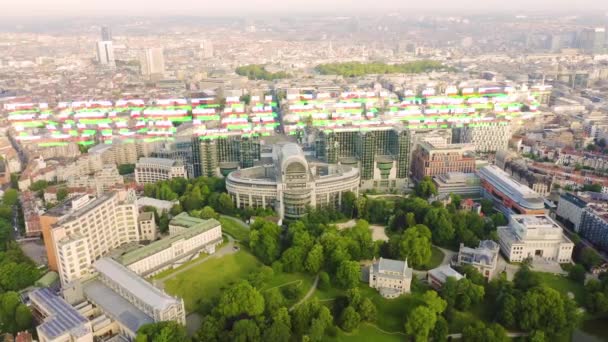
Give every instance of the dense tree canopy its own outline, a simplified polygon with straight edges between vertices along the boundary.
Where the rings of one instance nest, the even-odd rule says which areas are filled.
[[[143,325],[138,331],[135,341],[138,342],[168,342],[183,341],[188,342],[190,339],[187,334],[185,327],[173,321],[163,321],[165,322],[160,322]]]
[[[422,73],[431,71],[448,69],[444,65],[439,62],[427,60],[424,60],[401,64],[388,64],[377,62],[365,63],[353,62],[322,64],[315,67],[316,71],[323,75],[340,75],[346,77],[353,77],[371,74],[409,73]]]
[[[243,76],[247,76],[251,80],[268,80],[266,81],[288,78],[292,77],[288,73],[281,71],[273,73],[266,70],[263,65],[252,64],[254,65],[249,65],[237,67],[235,71],[238,75]]]

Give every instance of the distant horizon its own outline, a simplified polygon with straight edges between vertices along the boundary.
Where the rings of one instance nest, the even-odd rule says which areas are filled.
[[[150,17],[261,17],[275,15],[308,15],[345,16],[356,14],[379,14],[399,13],[409,15],[426,15],[434,13],[452,13],[459,16],[487,14],[540,14],[544,13],[591,14],[608,16],[608,1],[588,0],[512,0],[508,2],[497,0],[460,0],[456,2],[448,0],[430,0],[408,4],[408,0],[376,0],[371,2],[358,0],[289,0],[281,2],[270,0],[225,0],[221,2],[210,1],[174,0],[170,2],[157,0],[23,0],[3,4],[1,18],[47,18]]]

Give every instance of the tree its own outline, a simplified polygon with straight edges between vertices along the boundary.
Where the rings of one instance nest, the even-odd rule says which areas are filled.
[[[222,293],[216,308],[221,316],[227,318],[232,318],[243,315],[251,317],[259,315],[264,312],[264,299],[261,294],[246,281],[242,281],[231,287]]]
[[[256,342],[260,341],[261,335],[260,330],[258,326],[254,320],[250,319],[243,319],[238,321],[234,324],[230,335],[231,337],[231,341],[244,342]]]
[[[321,244],[316,244],[310,251],[306,258],[304,268],[310,273],[314,274],[318,273],[322,266],[324,262],[324,257],[323,248]]]
[[[432,330],[430,336],[433,341],[446,341],[449,330],[448,322],[446,320],[443,316],[438,316],[436,321],[435,326]]]
[[[17,204],[18,200],[18,195],[19,195],[17,190],[8,188],[5,192],[3,199],[3,204],[10,206],[13,206]]]
[[[493,211],[493,202],[490,200],[486,199],[482,199],[480,202],[481,206],[481,211],[486,215],[490,215]]]
[[[437,292],[433,291],[434,290],[430,290],[425,292],[423,296],[423,300],[425,303],[434,313],[439,314],[443,313],[447,307],[447,302],[440,297],[438,296]]]
[[[40,191],[46,189],[48,186],[48,182],[45,180],[40,180],[35,182],[30,186],[30,190],[36,192],[36,191]]]
[[[177,203],[173,205],[170,210],[170,214],[173,216],[177,216],[178,215],[184,211],[182,205],[179,203]]]
[[[420,267],[427,264],[430,260],[432,254],[431,243],[431,232],[425,225],[417,225],[416,226],[408,229],[404,232],[399,243],[399,252],[401,259],[406,260],[413,267]]]
[[[529,339],[530,342],[545,342],[546,340],[544,332],[539,330],[535,330],[530,334]]]
[[[265,309],[268,314],[273,313],[277,311],[277,310],[285,305],[285,299],[279,288],[274,287],[263,292],[263,294],[265,305]]]
[[[581,251],[579,257],[579,261],[589,270],[594,267],[599,265],[602,261],[602,259],[598,253],[594,250],[593,249],[588,247],[584,247]]]
[[[357,328],[360,322],[360,316],[352,306],[348,306],[342,313],[340,319],[340,325],[343,330],[347,332],[350,332]]]
[[[360,315],[362,321],[372,322],[375,321],[377,314],[377,309],[375,305],[369,298],[364,298],[361,302],[358,308],[358,312]]]
[[[184,326],[181,325],[173,321],[165,321],[161,322],[146,324],[139,328],[135,341],[138,342],[161,342],[190,341]]]
[[[196,340],[203,342],[217,342],[220,340],[219,337],[223,331],[223,325],[218,319],[211,315],[207,315],[202,319],[201,325],[196,334]]]
[[[430,198],[432,196],[436,196],[438,192],[437,191],[436,187],[431,178],[427,176],[424,176],[418,183],[415,188],[415,192],[417,196],[426,199]]]
[[[273,322],[264,332],[263,341],[289,341],[291,336],[291,320],[288,312],[286,308],[280,308],[276,313],[273,318]]]
[[[279,226],[271,222],[264,220],[256,220],[251,227],[249,238],[249,245],[254,255],[256,255],[263,262],[268,265],[270,264],[278,258],[280,254],[280,230]]]
[[[539,286],[541,282],[539,275],[533,272],[528,265],[524,264],[520,268],[516,273],[513,280],[515,287],[520,290],[525,291],[531,288]]]
[[[318,288],[322,290],[326,290],[326,289],[330,288],[331,284],[329,274],[326,272],[323,271],[319,273],[319,277]]]
[[[302,264],[302,260],[306,259],[306,252],[305,248],[297,246],[293,246],[284,251],[281,257],[281,260],[283,264],[284,270],[287,272],[299,272],[304,270],[305,265]]]
[[[560,293],[553,289],[543,286],[537,286],[523,293],[520,303],[520,309],[518,313],[518,317],[519,327],[526,331],[541,330],[548,334],[553,336],[570,331],[576,327],[579,319],[576,306],[571,300],[566,297],[562,297]]]
[[[135,164],[122,164],[118,166],[118,172],[120,175],[124,175],[133,174],[135,169]]]
[[[506,334],[505,330],[501,326],[497,324],[493,324],[486,326],[483,322],[479,321],[474,321],[473,323],[465,327],[462,334],[462,340],[469,342],[469,341],[476,342],[505,342],[510,341]]]
[[[355,194],[350,191],[348,191],[342,194],[341,212],[348,218],[353,218],[355,213],[356,203],[357,198]]]
[[[167,233],[169,230],[169,218],[167,212],[163,212],[160,217],[159,220],[159,231],[163,234]]]
[[[219,197],[218,198],[218,207],[214,209],[218,212],[223,213],[221,214],[231,215],[234,213],[235,209],[234,203],[231,197],[226,193],[221,193]]]
[[[62,201],[67,197],[69,193],[67,189],[68,188],[61,187],[63,188],[59,188],[56,195],[57,199],[57,201],[61,202]]]
[[[347,289],[356,287],[358,285],[360,278],[360,269],[359,264],[355,261],[343,261],[339,266],[337,270],[336,277],[337,284],[343,288]]]
[[[217,214],[213,208],[209,206],[206,206],[201,210],[199,218],[200,217],[202,219],[219,219],[219,214]]]
[[[483,286],[473,284],[469,279],[465,278],[457,280],[453,277],[448,277],[442,286],[441,291],[441,296],[447,303],[448,307],[455,308],[459,310],[466,310],[473,304],[480,303],[484,296],[485,291]]]
[[[16,309],[15,314],[15,320],[16,326],[18,331],[26,330],[31,328],[33,319],[32,314],[28,306],[24,304],[19,304]]]
[[[578,283],[584,284],[586,276],[586,272],[585,268],[581,265],[580,264],[576,264],[569,270],[568,277],[574,281]]]
[[[413,337],[417,341],[427,341],[430,332],[434,327],[437,320],[437,316],[435,312],[431,309],[425,306],[418,306],[408,315],[407,320],[405,326],[405,330],[408,335]]]

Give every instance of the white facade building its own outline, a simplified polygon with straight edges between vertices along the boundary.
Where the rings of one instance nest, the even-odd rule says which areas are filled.
[[[141,73],[148,76],[153,75],[160,75],[164,74],[165,70],[164,53],[162,48],[150,48],[145,50],[140,60],[141,68]]]
[[[147,240],[154,241],[157,237],[157,228],[154,215],[152,212],[141,212],[138,217],[138,223],[140,234],[140,238],[143,240]]]
[[[187,261],[195,258],[203,251],[208,254],[213,254],[215,251],[215,247],[223,241],[221,225],[217,220],[212,219],[208,220],[203,220],[199,223],[181,231],[167,238],[162,239],[119,256],[117,260],[124,265],[137,274],[143,276],[150,276],[172,267],[177,266]]]
[[[545,260],[561,263],[570,263],[574,245],[564,234],[561,227],[549,217],[545,215],[512,215],[508,226],[498,228],[498,232],[500,249],[510,262],[520,262],[528,258],[541,258]]]
[[[469,143],[475,145],[475,151],[478,152],[485,153],[494,152],[508,149],[508,143],[511,137],[511,127],[502,123],[488,123],[484,126],[469,127],[469,126],[461,128],[459,139],[460,143]]]
[[[134,191],[123,191],[121,192],[109,193],[98,198],[85,196],[73,201],[70,208],[59,208],[55,211],[47,214],[59,216],[59,220],[51,226],[49,245],[53,246],[53,251],[47,251],[49,258],[55,260],[62,283],[65,284],[77,279],[91,277],[91,264],[110,250],[128,242],[133,242],[141,240],[137,221],[138,214]]]
[[[97,44],[97,61],[102,65],[113,67],[115,66],[115,60],[113,46],[112,41],[98,41]]]
[[[497,264],[500,247],[497,243],[491,240],[482,240],[477,248],[466,247],[461,242],[458,257],[457,265],[470,265],[477,269],[484,277],[491,278],[494,274]]]
[[[153,183],[164,180],[181,177],[182,178],[187,178],[186,169],[182,162],[170,159],[160,158],[153,158],[143,157],[145,158],[140,158],[135,168],[135,179],[137,184],[142,184]]]
[[[407,261],[396,260],[380,258],[379,261],[375,262],[370,266],[369,277],[369,286],[375,289],[378,289],[381,295],[386,298],[396,298],[403,294],[409,293],[412,279],[412,269],[407,266]]]

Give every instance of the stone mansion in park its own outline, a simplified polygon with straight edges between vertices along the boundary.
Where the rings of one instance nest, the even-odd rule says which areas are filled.
[[[390,259],[380,258],[378,261],[374,261],[369,270],[369,286],[379,290],[380,294],[385,298],[396,298],[402,295],[410,292],[413,270],[408,267],[407,261],[394,260]]]

